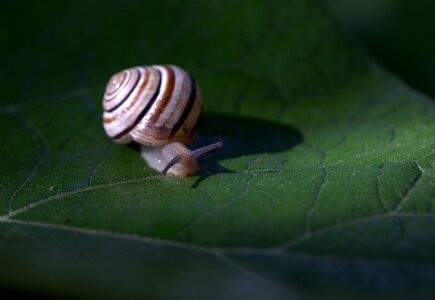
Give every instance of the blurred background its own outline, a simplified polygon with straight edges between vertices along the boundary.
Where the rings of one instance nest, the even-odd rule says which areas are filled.
[[[419,0],[324,0],[326,5],[339,23],[342,29],[381,64],[402,78],[409,84],[435,98],[435,26],[434,21],[435,1]],[[19,62],[13,60],[21,55],[15,51],[26,51],[24,42],[31,43],[35,35],[48,24],[59,21],[66,15],[58,14],[71,8],[71,4],[60,1],[45,1],[44,9],[38,9],[39,4],[29,1],[24,1],[22,7],[11,0],[2,1],[2,8],[10,13],[3,14],[0,20],[0,36],[2,40],[0,48],[0,60],[3,66],[2,73]],[[25,22],[17,22],[17,13],[23,21],[30,17],[34,21],[31,26]],[[114,45],[113,53],[119,56],[119,45]],[[90,32],[101,30],[103,28],[92,28]],[[84,20],[83,26],[92,25]],[[36,10],[39,17],[32,16]],[[44,37],[37,43],[44,43]],[[81,7],[78,2],[76,8]],[[80,38],[89,38],[85,35]],[[9,30],[12,25],[14,30]],[[50,30],[56,31],[56,27]],[[89,56],[89,60],[95,59]],[[3,60],[8,57],[8,61]],[[50,32],[45,34],[49,36]],[[98,1],[94,1],[97,5]]]
[[[337,19],[345,31],[370,54],[379,62],[387,68],[402,78],[410,85],[434,98],[435,92],[435,1],[425,0],[325,0],[327,5],[331,12]]]

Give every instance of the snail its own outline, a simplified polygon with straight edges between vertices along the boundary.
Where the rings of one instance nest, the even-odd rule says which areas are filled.
[[[149,166],[157,170],[164,175],[187,176],[195,174],[198,169],[197,158],[207,152],[222,147],[223,143],[219,142],[191,151],[184,145],[191,143],[196,134],[202,114],[202,96],[199,88],[192,76],[180,67],[173,65],[154,65],[129,68],[115,74],[111,77],[106,87],[103,102],[103,124],[106,134],[117,143],[124,144],[135,142],[140,144],[141,155],[147,162]]]

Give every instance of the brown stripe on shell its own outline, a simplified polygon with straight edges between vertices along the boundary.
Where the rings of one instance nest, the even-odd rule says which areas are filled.
[[[157,103],[156,109],[152,114],[149,119],[147,125],[148,128],[152,128],[154,124],[164,110],[168,103],[172,95],[173,90],[175,85],[175,75],[173,70],[171,66],[167,65],[163,65],[162,67],[166,70],[168,76],[164,92]]]
[[[133,100],[130,101],[126,107],[122,108],[122,111],[116,115],[113,116],[109,118],[103,118],[103,123],[108,124],[114,121],[118,118],[118,115],[129,111],[134,105],[140,97],[142,93],[148,82],[150,74],[145,68],[145,78],[144,80],[139,87],[137,87],[135,96],[134,96]],[[111,110],[107,112],[111,112],[114,110]],[[130,95],[131,94],[127,95],[130,96]],[[133,114],[135,113],[134,111]]]
[[[139,72],[141,71],[136,70],[139,74],[135,82],[129,91],[123,99],[113,107],[110,109],[104,111],[110,112],[112,112],[114,111],[122,105],[131,95],[136,88],[142,77],[142,74]],[[138,88],[141,89],[142,89],[143,84]]]
[[[116,98],[123,89],[127,86],[129,81],[131,80],[132,74],[131,70],[128,69],[123,72],[125,75],[121,85],[111,94],[109,93],[110,94],[105,93],[104,97],[104,101],[106,102],[110,102]]]
[[[157,98],[160,92],[162,81],[162,75],[161,73],[158,69],[159,75],[159,81],[158,86],[154,94],[146,106],[137,117],[133,123],[133,124],[129,126],[117,134],[111,137],[111,138],[115,139],[119,139],[120,138],[126,134],[133,128],[136,126],[149,110]],[[140,94],[139,92],[138,94],[134,100],[135,100],[135,102]]]
[[[142,94],[148,83],[150,77],[150,73],[145,67],[144,71],[144,75],[145,77],[142,83],[137,87],[136,92],[136,93],[133,98],[128,104],[127,106],[122,108],[122,113],[128,112],[136,103],[141,97]],[[132,113],[136,113],[136,111]]]
[[[127,78],[131,76],[127,76],[130,74],[130,71],[128,70],[122,72],[122,78],[121,82],[117,82],[117,84],[113,84],[113,82],[110,84],[108,85],[118,85],[118,87],[113,88],[113,90],[109,92],[108,93],[106,88],[105,99],[108,101],[110,101],[114,98],[111,98],[112,95],[117,93],[123,85],[126,79]],[[111,79],[110,81],[111,81],[115,80],[112,78],[116,76],[119,74],[115,74]]]
[[[169,139],[173,138],[174,136],[187,119],[189,115],[192,110],[194,103],[197,97],[197,88],[196,83],[191,75],[189,73],[189,76],[191,84],[191,89],[189,97],[187,104],[184,109],[182,114],[179,118],[178,120],[172,128],[169,135]]]

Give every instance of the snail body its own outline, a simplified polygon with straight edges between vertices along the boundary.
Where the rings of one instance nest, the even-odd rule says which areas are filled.
[[[107,135],[115,142],[123,144],[134,142],[141,144],[141,154],[151,167],[165,174],[184,176],[193,175],[198,167],[195,159],[200,155],[216,148],[222,147],[222,143],[216,143],[191,152],[184,144],[191,143],[197,131],[202,113],[202,97],[199,87],[191,75],[181,68],[173,65],[154,65],[150,66],[140,66],[126,69],[113,75],[106,86],[103,102],[103,125]],[[208,149],[204,153],[203,149]]]
[[[198,165],[196,161],[196,158],[203,154],[212,150],[224,146],[221,142],[216,143],[191,151],[184,144],[177,142],[165,145],[162,147],[151,147],[141,146],[141,154],[150,166],[157,170],[162,174],[166,174],[178,176],[187,176],[194,175],[198,169]]]

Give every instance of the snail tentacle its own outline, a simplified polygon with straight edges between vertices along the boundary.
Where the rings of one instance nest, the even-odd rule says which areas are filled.
[[[183,158],[183,156],[181,155],[177,155],[171,159],[165,167],[160,173],[162,174],[160,175],[166,175],[169,169],[173,167],[176,164],[180,162]]]

